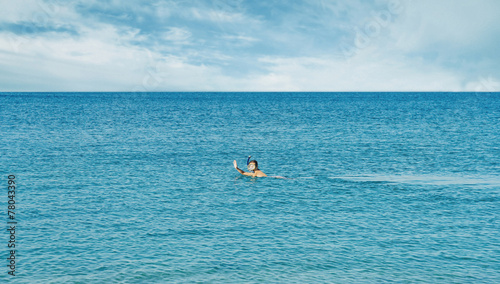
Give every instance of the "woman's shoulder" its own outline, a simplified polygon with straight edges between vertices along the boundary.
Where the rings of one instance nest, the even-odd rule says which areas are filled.
[[[259,170],[257,171],[255,171],[255,176],[260,177],[267,177],[267,175],[263,172]]]

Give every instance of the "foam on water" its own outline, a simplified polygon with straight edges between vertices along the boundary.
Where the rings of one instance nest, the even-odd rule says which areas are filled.
[[[462,185],[486,187],[500,187],[500,178],[497,176],[439,176],[425,175],[419,176],[403,175],[399,176],[395,175],[388,176],[378,175],[366,175],[364,176],[332,176],[328,178],[333,179],[366,182],[378,182],[397,183],[421,185]]]

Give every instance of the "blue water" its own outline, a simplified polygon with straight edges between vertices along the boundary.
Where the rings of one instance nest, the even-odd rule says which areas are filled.
[[[7,175],[15,173],[17,184],[17,277],[7,275],[6,259],[0,270],[0,282],[33,283],[491,283],[500,283],[500,94],[392,93],[199,93],[2,93],[0,99],[1,140],[0,171],[4,192],[0,197],[1,210],[5,224]],[[243,177],[233,168],[232,161],[236,159],[243,170],[249,154],[258,161],[260,169],[269,175],[285,176],[289,179]],[[7,258],[8,231],[1,234],[2,259]]]

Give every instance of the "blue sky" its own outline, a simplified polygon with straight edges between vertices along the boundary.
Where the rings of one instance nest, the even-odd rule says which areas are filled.
[[[293,91],[500,91],[500,0],[400,0],[346,1],[324,0],[305,1],[187,0],[128,1],[24,0],[16,1],[0,0],[0,91]]]

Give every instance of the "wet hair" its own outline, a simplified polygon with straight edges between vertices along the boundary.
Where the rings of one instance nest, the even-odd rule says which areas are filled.
[[[249,165],[251,163],[255,163],[255,167],[258,168],[258,162],[256,160],[252,160],[247,164]]]

